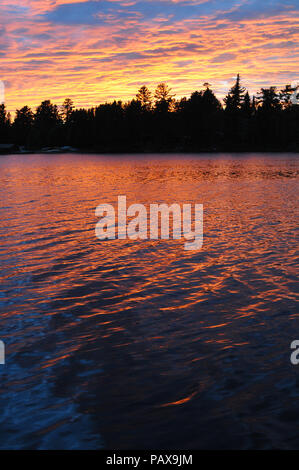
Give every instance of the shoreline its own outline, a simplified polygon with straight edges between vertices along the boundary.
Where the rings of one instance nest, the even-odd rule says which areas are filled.
[[[28,151],[24,151],[0,152],[0,156],[17,155],[24,155],[22,156],[31,155],[78,155],[82,154],[99,155],[139,155],[149,155],[153,154],[166,155],[188,154],[193,155],[209,154],[213,155],[224,154],[245,154],[249,153],[272,154],[281,154],[279,153],[295,154],[299,154],[299,149],[290,150],[288,149],[266,150],[262,149],[231,150],[227,149],[217,150],[184,150],[180,149],[176,150],[143,150],[136,151],[128,150],[121,151],[119,150],[112,151],[106,150],[102,151],[86,149],[76,149],[75,151],[57,150],[51,151],[36,150]]]

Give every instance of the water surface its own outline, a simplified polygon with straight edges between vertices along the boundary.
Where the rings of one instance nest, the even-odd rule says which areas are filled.
[[[290,342],[298,338],[298,309],[296,304],[298,255],[298,154],[260,154],[224,155],[147,155],[143,156],[55,155],[0,156],[0,200],[1,204],[0,253],[0,338],[6,344],[6,365],[0,367],[0,447],[28,449],[107,449],[270,448],[299,448],[298,407],[299,368],[290,364]],[[204,243],[201,251],[184,251],[183,240],[98,240],[95,236],[95,207],[102,202],[116,204],[118,195],[126,195],[129,203],[204,203]]]

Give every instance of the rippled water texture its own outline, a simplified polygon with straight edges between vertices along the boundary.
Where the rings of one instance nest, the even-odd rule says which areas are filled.
[[[290,363],[290,342],[299,338],[296,302],[298,255],[298,154],[248,155],[105,156],[89,155],[33,155],[0,157],[1,242],[0,337],[6,344],[6,365],[0,365],[0,448],[70,449],[189,448],[299,448],[299,367]],[[201,251],[184,251],[183,240],[117,240],[99,241],[95,236],[95,207],[104,202],[116,204],[118,195],[127,195],[128,203],[204,203],[204,243]]]

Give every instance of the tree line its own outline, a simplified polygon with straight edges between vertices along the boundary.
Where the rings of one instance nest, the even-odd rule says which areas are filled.
[[[228,92],[222,103],[216,97],[209,83],[205,83],[202,91],[194,91],[189,98],[176,99],[168,85],[160,82],[153,94],[145,85],[140,88],[135,98],[128,102],[115,101],[87,109],[75,109],[73,101],[67,97],[60,107],[47,100],[43,101],[34,112],[27,105],[17,110],[13,121],[4,104],[0,105],[0,143],[12,143],[29,150],[37,150],[44,147],[71,146],[85,151],[106,152],[163,152],[184,151],[188,152],[217,151],[299,151],[299,89],[287,84],[281,91],[273,86],[261,89],[253,98],[241,84],[239,74],[234,84]]]

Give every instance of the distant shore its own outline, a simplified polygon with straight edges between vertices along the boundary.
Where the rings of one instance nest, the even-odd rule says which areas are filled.
[[[1,148],[0,144],[0,155],[25,155],[44,154],[48,155],[63,154],[122,154],[181,154],[206,154],[235,153],[249,153],[253,152],[262,153],[299,153],[299,148],[275,149],[251,148],[233,149],[225,148],[217,149],[213,148],[199,149],[170,148],[160,149],[155,148],[147,149],[119,149],[119,148],[111,150],[112,149],[80,148],[75,148],[70,146],[54,147],[44,147],[40,149],[29,149],[22,147],[22,148],[12,145],[5,145],[5,148]]]

